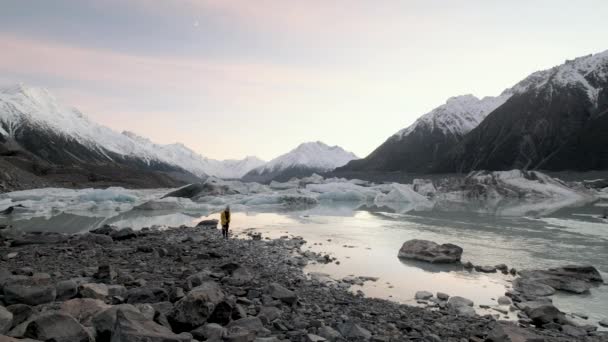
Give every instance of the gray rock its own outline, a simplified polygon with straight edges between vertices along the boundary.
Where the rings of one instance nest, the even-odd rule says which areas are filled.
[[[172,325],[179,331],[190,331],[204,324],[212,314],[218,304],[224,301],[225,295],[224,293],[216,282],[208,281],[190,291],[186,296],[175,303],[174,308],[169,318]]]
[[[117,276],[117,272],[114,269],[112,265],[111,265],[105,264],[107,265],[101,265],[99,266],[97,271],[94,276],[97,280],[107,283],[111,283],[115,280]]]
[[[133,305],[127,304],[122,304],[113,306],[97,314],[92,320],[92,325],[96,333],[97,338],[97,342],[110,341],[112,331],[115,325],[117,312],[118,310],[140,312]]]
[[[106,310],[111,307],[103,302],[104,301],[88,298],[76,298],[61,303],[59,307],[60,311],[68,314],[76,319],[80,323],[86,326],[91,326],[91,322],[94,317],[101,312]]]
[[[466,298],[465,298],[458,296],[454,296],[449,298],[448,302],[448,306],[452,307],[456,307],[467,306],[472,307],[474,304],[474,302]]]
[[[545,304],[534,307],[530,307],[526,308],[525,312],[532,321],[536,326],[541,327],[547,324],[552,323],[559,323],[563,322],[565,318],[563,313],[551,304]]]
[[[311,335],[310,333],[305,335],[305,341],[308,342],[323,342],[328,340],[318,335],[312,334]]]
[[[93,340],[85,328],[73,317],[65,313],[52,311],[41,314],[28,323],[24,336],[30,338],[44,341],[65,342],[92,342]]]
[[[0,335],[3,334],[7,333],[11,328],[13,324],[13,316],[12,312],[11,312],[4,307],[0,305]]]
[[[214,279],[215,278],[211,277],[211,272],[207,271],[203,271],[192,275],[187,278],[186,279],[186,290],[191,290],[196,287],[200,286],[202,284],[207,281],[213,281]]]
[[[108,291],[108,295],[111,297],[123,297],[123,298],[127,296],[127,289],[122,285],[108,285],[107,287]]]
[[[31,306],[24,304],[14,304],[5,308],[13,314],[13,318],[12,327],[16,326],[26,321],[34,312]]]
[[[214,323],[209,323],[190,332],[194,338],[203,341],[221,341],[223,337],[227,334],[227,329],[218,324]]]
[[[425,300],[429,299],[433,297],[433,295],[431,292],[425,291],[417,291],[415,295],[415,299],[420,300]]]
[[[542,283],[537,282],[533,280],[526,278],[516,278],[513,283],[513,289],[521,293],[532,297],[536,297],[549,296],[555,294],[555,289],[552,287]]]
[[[155,308],[150,304],[146,303],[137,303],[139,304],[135,304],[135,306],[138,310],[145,318],[147,320],[154,320],[154,319],[156,312]]]
[[[193,337],[189,334],[174,334],[171,330],[145,318],[143,314],[130,310],[118,310],[116,313],[116,321],[112,333],[111,342],[190,342]]]
[[[599,321],[598,324],[603,327],[608,327],[608,319],[603,319]]]
[[[126,299],[128,304],[143,303],[154,303],[168,301],[169,297],[167,291],[162,288],[154,287],[146,287],[142,288],[134,288],[127,291]]]
[[[488,273],[496,273],[496,267],[492,266],[474,266],[474,268],[477,272]]]
[[[208,228],[216,229],[219,222],[218,220],[214,219],[210,219],[208,220],[204,220],[200,221],[197,225],[197,227]]]
[[[511,299],[509,297],[505,296],[502,296],[498,298],[497,301],[499,305],[510,305],[511,303]]]
[[[79,292],[81,297],[95,299],[104,301],[108,300],[109,296],[109,291],[107,285],[102,283],[88,283],[82,284],[79,288]]]
[[[56,290],[54,285],[47,279],[37,279],[17,276],[9,278],[3,288],[4,296],[4,302],[9,305],[21,303],[34,306],[41,304],[53,302],[56,297]]]
[[[460,261],[463,251],[461,247],[453,244],[444,244],[440,245],[432,241],[413,239],[404,243],[400,249],[398,255],[399,258],[412,259],[430,262],[433,263],[455,263]]]
[[[108,225],[104,225],[104,226],[90,231],[90,233],[94,234],[103,235],[109,235],[113,233],[116,229],[111,226]]]
[[[295,292],[288,289],[277,283],[270,283],[266,289],[266,291],[271,297],[282,301],[290,305],[294,304],[298,298]]]
[[[267,336],[270,334],[270,330],[266,329],[263,324],[261,320],[257,317],[248,317],[244,318],[230,322],[227,326],[229,330],[234,327],[238,327],[247,330],[247,331],[255,333],[255,336]]]
[[[603,280],[598,270],[591,266],[566,266],[562,267],[545,270],[525,270],[520,272],[520,277],[530,283],[542,284],[553,288],[553,289],[580,294],[588,292],[591,287],[602,283]]]
[[[124,240],[135,238],[137,237],[136,233],[130,228],[122,228],[124,229],[116,230],[112,231],[110,234],[113,240],[119,241]]]
[[[567,335],[574,337],[582,337],[587,336],[587,332],[584,328],[577,327],[570,325],[563,325],[562,328],[562,332],[566,334]]]
[[[352,322],[346,322],[338,325],[338,330],[345,339],[349,341],[370,341],[372,334],[368,330]]]
[[[56,292],[56,301],[63,301],[71,299],[78,295],[78,284],[73,280],[65,280],[59,282],[55,284]]]
[[[269,323],[282,316],[282,312],[279,308],[275,307],[267,306],[263,306],[260,310],[258,314],[258,317],[264,321],[269,322]]]
[[[344,339],[342,335],[336,330],[329,326],[323,326],[318,329],[317,334],[331,342],[344,341]]]
[[[67,242],[69,238],[67,235],[55,233],[30,233],[22,236],[22,237],[14,239],[11,243],[11,246],[14,247],[32,245],[44,245],[57,244]]]
[[[436,297],[441,300],[446,301],[450,298],[450,295],[442,292],[437,292]]]
[[[254,274],[252,271],[245,267],[240,267],[238,268],[232,272],[231,276],[227,279],[227,283],[234,286],[242,286],[247,284],[251,282],[254,278]]]

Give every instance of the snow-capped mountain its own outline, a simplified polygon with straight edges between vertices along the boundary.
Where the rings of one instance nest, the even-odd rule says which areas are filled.
[[[300,144],[297,148],[270,161],[264,165],[254,169],[244,176],[244,180],[251,181],[267,182],[271,180],[283,181],[295,177],[300,177],[309,176],[315,173],[327,172],[344,165],[350,161],[359,158],[354,154],[347,151],[338,146],[329,146],[319,141]]]
[[[516,168],[550,170],[593,170],[608,169],[608,133],[608,52],[608,51],[567,61],[563,64],[531,75],[529,84],[490,114],[481,124],[470,132],[458,145],[453,148],[435,169],[440,172],[466,172],[477,169],[500,170]]]
[[[157,156],[161,159],[169,162],[174,165],[177,165],[197,175],[202,176],[207,175],[227,179],[240,178],[253,169],[264,164],[266,162],[254,156],[249,156],[241,160],[216,160],[205,157],[197,153],[180,143],[164,145],[156,144],[146,138],[137,135],[131,132],[126,131],[122,133],[145,148],[146,150],[155,151]]]
[[[501,105],[513,94],[509,91],[505,91],[500,96],[494,97],[489,96],[480,99],[471,94],[453,97],[449,98],[446,103],[434,109],[430,112],[417,119],[413,124],[395,134],[398,138],[402,139],[417,130],[423,130],[430,131],[439,130],[448,135],[462,135],[467,133],[477,126],[488,114]]]
[[[210,175],[225,178],[239,178],[264,162],[252,156],[242,160],[217,161],[203,157],[181,144],[160,145],[130,132],[120,133],[92,121],[76,109],[64,106],[47,90],[19,85],[0,90],[0,143],[13,145],[9,149],[17,148],[36,157],[36,163],[44,162],[50,165],[77,166],[85,164],[100,165],[115,165],[131,167],[140,170],[190,174],[199,177]]]
[[[460,143],[494,112],[507,108],[503,118],[496,130],[503,132],[509,132],[505,125],[529,122],[515,119],[510,113],[512,103],[525,94],[543,94],[545,99],[549,98],[565,100],[568,94],[557,90],[574,89],[589,103],[580,105],[593,111],[606,105],[602,96],[607,73],[606,63],[608,52],[582,57],[553,68],[533,73],[496,97],[489,96],[479,99],[472,95],[452,97],[447,102],[421,117],[408,127],[397,132],[367,157],[350,163],[337,171],[402,171],[415,173],[464,171],[484,167],[477,163],[465,166],[442,161],[449,152],[454,157],[462,147]],[[513,144],[497,139],[485,130],[488,135],[487,140],[472,148],[484,149],[494,144],[500,144],[507,150]],[[530,103],[522,103],[521,106],[530,106]],[[538,129],[543,126],[529,126]],[[522,167],[527,165],[513,164]]]

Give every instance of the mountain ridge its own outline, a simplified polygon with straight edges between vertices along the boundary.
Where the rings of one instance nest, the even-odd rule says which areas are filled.
[[[400,130],[389,138],[364,159],[353,161],[343,167],[336,169],[338,173],[379,171],[383,172],[438,173],[467,172],[482,167],[494,170],[501,170],[511,167],[521,167],[526,165],[515,161],[505,164],[480,163],[474,162],[469,163],[457,161],[464,139],[482,124],[495,112],[508,105],[509,102],[523,94],[534,94],[545,88],[544,96],[551,96],[551,90],[559,88],[575,88],[587,95],[591,108],[604,108],[608,103],[603,95],[606,91],[603,86],[608,74],[608,51],[576,58],[554,67],[532,73],[496,97],[487,96],[480,99],[470,95],[458,96],[449,98],[446,103],[419,117],[412,125]],[[484,146],[492,143],[492,138],[475,142]],[[559,166],[546,163],[552,169],[562,169],[567,166],[563,163]],[[502,123],[503,130],[512,120],[505,118]],[[474,155],[479,152],[461,152],[465,154]],[[467,149],[474,149],[472,142]],[[578,106],[586,106],[580,100]],[[574,139],[571,135],[566,139]],[[535,164],[538,168],[543,165]],[[448,162],[445,158],[453,160]]]
[[[272,180],[285,181],[294,177],[303,177],[312,175],[314,173],[321,173],[331,171],[338,167],[343,165],[351,160],[359,158],[354,153],[349,152],[338,146],[330,146],[320,141],[302,143],[295,148],[288,152],[275,158],[264,165],[252,170],[242,178],[246,181],[256,181],[264,183]]]

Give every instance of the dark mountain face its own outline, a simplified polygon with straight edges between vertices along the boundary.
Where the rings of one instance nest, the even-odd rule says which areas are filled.
[[[353,160],[343,167],[336,169],[336,173],[351,171],[383,171],[388,172],[401,171],[411,173],[424,173],[429,172],[435,167],[437,162],[455,145],[462,139],[461,135],[443,131],[438,129],[433,130],[426,127],[416,129],[416,130],[406,136],[401,137],[396,135],[390,138],[367,157],[359,160]]]
[[[607,94],[605,86],[599,93],[597,106],[591,101],[587,92],[583,87],[575,85],[559,85],[552,83],[537,89],[533,89],[512,97],[503,105],[490,114],[481,124],[470,132],[444,159],[433,171],[438,172],[466,172],[477,170],[537,169],[554,171],[567,170],[595,170],[608,168],[608,159],[606,155],[608,121],[606,113]]]

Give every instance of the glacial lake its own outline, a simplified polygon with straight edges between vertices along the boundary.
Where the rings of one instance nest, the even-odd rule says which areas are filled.
[[[301,236],[308,242],[303,248],[337,257],[339,264],[309,264],[304,271],[326,273],[336,280],[349,275],[378,277],[377,282],[367,282],[362,286],[353,286],[352,291],[362,290],[367,295],[415,305],[414,295],[416,291],[443,292],[472,299],[479,313],[499,314],[493,310],[480,310],[479,305],[497,306],[496,299],[510,288],[513,277],[499,273],[487,274],[468,271],[456,266],[442,266],[397,259],[397,253],[403,242],[414,238],[431,240],[440,243],[454,243],[464,248],[463,259],[477,265],[495,265],[503,263],[516,269],[545,268],[574,264],[589,264],[597,268],[608,281],[608,221],[602,218],[606,210],[606,202],[563,208],[546,215],[502,216],[479,210],[455,209],[445,210],[411,211],[405,214],[397,214],[386,208],[367,208],[352,204],[323,204],[306,210],[288,211],[233,211],[232,233],[244,238],[249,231],[260,231],[264,237]],[[143,227],[193,225],[206,218],[218,218],[219,214],[193,211],[155,211],[132,210],[124,212],[75,212],[39,217],[22,217],[18,214],[0,219],[0,224],[10,224],[25,231],[47,231],[79,233],[107,224],[138,229]],[[552,297],[556,306],[566,313],[584,313],[590,316],[588,320],[577,319],[580,323],[593,324],[608,317],[608,285],[592,288],[590,294],[580,295],[558,294]],[[514,319],[516,314],[510,313],[509,318]]]

